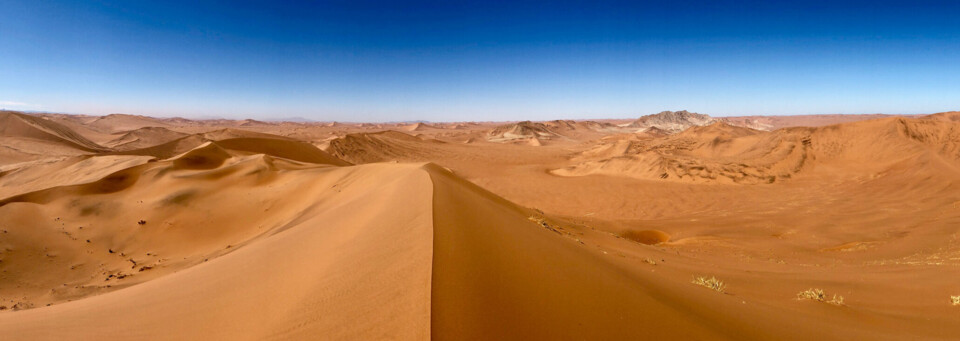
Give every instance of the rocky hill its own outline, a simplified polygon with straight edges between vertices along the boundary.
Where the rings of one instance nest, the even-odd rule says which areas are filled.
[[[694,126],[705,126],[716,122],[717,120],[707,115],[703,114],[689,112],[685,110],[679,111],[664,111],[656,114],[643,116],[627,125],[629,127],[639,128],[643,131],[649,128],[655,128],[674,133],[682,131]]]

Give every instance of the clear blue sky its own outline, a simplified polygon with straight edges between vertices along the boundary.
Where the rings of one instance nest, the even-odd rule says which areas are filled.
[[[410,3],[383,1],[88,1],[0,0],[0,108],[96,114],[117,112],[161,116],[256,118],[304,117],[319,120],[362,121],[423,120],[439,121],[633,117],[665,110],[685,109],[715,115],[861,113],[926,113],[960,109],[960,1],[715,1],[545,2],[485,1],[472,4],[446,1]]]

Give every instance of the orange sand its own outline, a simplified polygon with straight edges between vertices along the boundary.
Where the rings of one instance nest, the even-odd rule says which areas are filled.
[[[483,122],[392,124],[310,123],[168,119],[123,115],[98,117],[0,112],[0,334],[4,340],[304,339],[577,340],[671,339],[852,340],[952,339],[959,337],[960,309],[949,300],[960,293],[960,123],[960,112],[913,117],[821,116],[728,119],[676,133],[631,128],[628,121]],[[693,283],[700,276],[724,281],[722,293]],[[825,302],[797,299],[800,291],[823,288]]]

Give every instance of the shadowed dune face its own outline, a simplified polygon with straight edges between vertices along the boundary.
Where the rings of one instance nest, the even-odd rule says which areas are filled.
[[[200,339],[260,340],[315,339],[561,340],[588,339],[885,340],[954,338],[960,318],[952,304],[960,262],[960,120],[954,112],[915,118],[890,117],[842,124],[762,131],[721,122],[673,133],[655,130],[632,133],[612,123],[569,121],[530,122],[498,128],[495,123],[360,125],[293,124],[250,121],[209,122],[161,120],[176,139],[129,150],[79,151],[50,158],[24,154],[27,162],[0,165],[0,332],[3,340]],[[5,142],[50,144],[81,141],[69,129],[50,135],[51,127],[33,117],[21,125],[46,140],[6,129]],[[524,126],[547,129],[557,138],[523,137],[510,144],[487,139],[511,132],[524,133]],[[133,126],[153,121],[149,118],[118,116],[99,120],[95,129],[112,132],[111,119]],[[314,146],[328,141],[326,151]]]
[[[655,245],[669,241],[669,235],[662,231],[654,230],[629,230],[620,234],[621,237],[630,240],[643,244],[650,245]]]
[[[79,194],[83,195],[88,194],[105,194],[117,192],[127,188],[133,185],[139,177],[139,173],[134,170],[126,170],[114,173],[96,182],[84,185],[79,188]]]
[[[681,338],[702,338],[720,336],[708,326],[693,323],[682,313],[656,301],[644,286],[632,287],[629,277],[615,270],[602,260],[577,247],[576,242],[530,222],[525,217],[531,213],[461,180],[433,168],[434,194],[434,248],[432,302],[432,337],[441,340],[465,339],[478,340],[503,339],[603,339],[676,337]],[[648,324],[670,326],[663,328],[650,328]],[[647,322],[624,324],[623,320]]]
[[[174,168],[179,169],[210,169],[217,168],[232,156],[216,143],[208,142],[203,145],[180,156],[174,158],[173,163]]]

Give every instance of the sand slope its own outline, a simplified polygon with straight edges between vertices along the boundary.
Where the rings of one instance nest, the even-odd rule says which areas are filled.
[[[106,151],[105,147],[99,145],[76,133],[65,126],[53,121],[30,115],[14,112],[0,111],[0,165],[39,159],[56,156],[71,156]]]
[[[31,192],[2,202],[2,225],[19,227],[8,231],[3,261],[15,264],[4,269],[23,276],[5,279],[3,292],[61,304],[12,313],[2,312],[0,328],[9,339],[97,339],[116,336],[125,339],[238,339],[305,338],[314,334],[336,339],[376,339],[388,336],[404,339],[424,339],[429,333],[429,289],[431,226],[429,177],[415,166],[339,168],[292,163],[264,156],[234,157],[210,143],[174,159],[127,168],[92,183]],[[23,288],[26,283],[74,293],[48,295],[46,291]],[[54,222],[14,221],[33,216],[59,216]],[[82,290],[108,293],[67,303],[62,300],[90,295]],[[57,243],[43,233],[68,234]],[[383,210],[377,208],[403,205],[408,210]],[[97,326],[93,321],[111,321],[110,327]],[[37,277],[57,272],[71,276]],[[218,213],[214,207],[232,207]],[[353,215],[340,214],[345,210],[360,213]],[[98,206],[86,210],[84,202]],[[141,282],[138,277],[157,278]],[[138,218],[148,223],[138,226]]]

